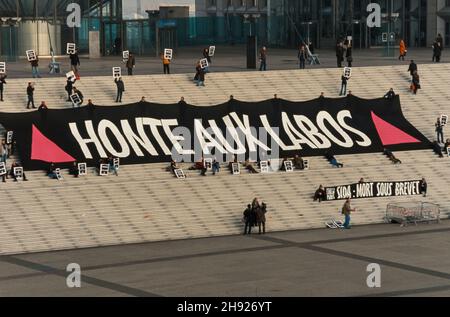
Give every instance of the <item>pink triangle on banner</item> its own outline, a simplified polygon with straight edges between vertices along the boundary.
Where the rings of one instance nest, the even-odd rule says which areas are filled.
[[[390,145],[394,145],[408,143],[418,143],[422,142],[418,140],[389,123],[379,117],[372,111],[371,113],[372,119],[374,123],[380,138],[384,146]]]
[[[45,162],[54,163],[61,163],[72,162],[76,160],[71,156],[65,152],[57,145],[46,137],[37,129],[35,125],[32,125],[32,137],[31,160],[40,160]]]

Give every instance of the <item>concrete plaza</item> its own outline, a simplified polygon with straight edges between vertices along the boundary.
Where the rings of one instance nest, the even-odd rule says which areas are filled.
[[[432,63],[432,50],[424,48],[411,48],[405,61],[398,61],[398,48],[392,48],[394,57],[387,57],[384,48],[376,48],[372,49],[353,49],[353,67],[372,66],[403,65],[407,68],[410,59],[414,59],[419,66],[420,72],[420,64]],[[221,72],[246,71],[246,47],[242,45],[226,46],[218,46],[210,68],[211,72]],[[125,66],[120,56],[108,56],[98,59],[91,59],[81,56],[81,65],[79,69],[81,76],[97,76],[112,75],[112,67],[121,66],[123,75],[127,74]],[[202,47],[187,47],[178,49],[171,65],[171,73],[195,73],[195,62],[202,58]],[[286,49],[270,48],[268,51],[267,70],[275,70],[298,69],[297,49]],[[162,62],[159,57],[151,56],[137,56],[134,74],[139,75],[162,74],[163,70]],[[21,59],[15,62],[8,62],[7,66],[9,78],[26,78],[31,77],[31,66],[25,59]],[[71,69],[68,56],[61,56],[56,59],[61,65],[61,75],[48,75],[49,58],[40,58],[40,74],[45,78],[57,76],[62,76]],[[307,68],[337,68],[335,50],[317,50],[321,65],[307,65]],[[446,51],[443,52],[442,62],[448,61]]]
[[[403,227],[393,224],[375,225],[355,227],[351,230],[337,230],[325,229],[270,233],[266,235],[234,236],[116,246],[8,256],[0,256],[0,296],[211,296],[255,296],[259,297],[286,296],[450,296],[450,220],[437,224]],[[78,263],[81,267],[81,288],[67,288],[66,283],[66,266],[70,263]],[[368,263],[378,263],[381,268],[381,288],[369,288],[366,283]]]

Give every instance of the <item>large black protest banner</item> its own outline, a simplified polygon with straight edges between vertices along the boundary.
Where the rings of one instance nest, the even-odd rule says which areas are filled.
[[[336,186],[328,187],[325,188],[326,196],[325,200],[329,201],[338,200],[344,200],[348,198],[354,199],[387,197],[408,196],[421,195],[420,185],[421,181],[419,180],[411,180],[409,181],[397,181],[375,182],[367,182]]]
[[[412,125],[403,117],[399,97],[389,100],[383,98],[371,100],[361,99],[353,95],[340,99],[323,98],[302,102],[295,102],[279,99],[274,99],[258,102],[244,102],[233,100],[216,106],[202,107],[183,104],[172,104],[138,103],[120,106],[99,106],[70,109],[53,109],[23,113],[0,113],[0,123],[8,130],[13,130],[22,163],[26,169],[45,169],[49,162],[64,164],[75,160],[93,165],[101,158],[111,155],[121,158],[121,164],[131,164],[170,161],[172,153],[183,154],[184,162],[209,154],[224,160],[235,154],[248,156],[261,151],[272,154],[278,146],[279,157],[288,157],[297,154],[304,156],[319,156],[328,151],[336,155],[345,154],[381,152],[386,146],[395,151],[430,148],[430,142]],[[265,142],[263,134],[267,136]]]

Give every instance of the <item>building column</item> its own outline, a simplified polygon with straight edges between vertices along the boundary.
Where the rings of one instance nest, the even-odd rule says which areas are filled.
[[[227,1],[225,0],[217,0],[216,23],[215,22],[216,28],[216,40],[219,42],[224,42],[226,38],[225,33],[225,28],[226,30],[225,23],[226,23],[224,13],[226,10]]]
[[[438,33],[441,33],[442,36],[444,36],[445,30],[445,20],[438,16],[437,13],[440,10],[445,7],[445,0],[428,0],[427,3],[427,35],[426,33],[427,39],[427,47],[431,46],[434,42]]]

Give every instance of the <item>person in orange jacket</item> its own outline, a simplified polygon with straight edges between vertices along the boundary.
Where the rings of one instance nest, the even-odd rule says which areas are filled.
[[[399,53],[400,51],[399,60],[400,60],[404,61],[405,59],[406,54],[407,52],[406,45],[403,39],[401,41],[400,39]]]
[[[170,64],[171,60],[167,59],[164,55],[165,54],[161,54],[161,58],[163,63],[163,68],[164,74],[170,74]]]

